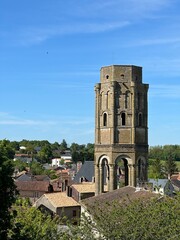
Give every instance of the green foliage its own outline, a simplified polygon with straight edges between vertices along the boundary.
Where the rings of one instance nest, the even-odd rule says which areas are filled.
[[[63,152],[67,149],[67,144],[65,140],[64,138],[60,145],[60,151]]]
[[[8,239],[16,240],[20,239],[33,240],[46,240],[53,239],[55,240],[62,239],[63,234],[58,231],[58,223],[59,223],[57,219],[51,219],[51,217],[52,216],[43,214],[41,211],[33,207],[29,207],[23,204],[23,205],[14,207],[14,211],[16,211],[16,215],[13,220],[13,228],[9,230]]]
[[[79,145],[76,143],[72,143],[70,148],[72,156],[73,161],[75,162],[82,161],[82,162],[87,161],[93,161],[94,159],[94,144],[89,143],[86,145]]]
[[[65,139],[63,139],[61,143],[55,142],[51,144],[46,140],[39,141],[37,140],[29,140],[23,139],[23,140],[19,142],[15,141],[10,142],[9,140],[2,140],[7,142],[12,151],[11,154],[12,159],[14,156],[15,150],[17,154],[18,153],[27,154],[33,158],[36,159],[43,164],[44,163],[49,163],[52,158],[60,157],[60,154],[66,152],[64,151],[68,149],[68,145]],[[72,158],[75,163],[78,161],[83,161],[81,162],[88,161],[93,161],[94,159],[94,144],[90,143],[86,144],[88,145],[82,144],[80,145],[76,143],[72,143],[70,147],[71,155],[72,153]],[[26,149],[20,149],[20,145],[26,147]]]
[[[30,169],[33,175],[43,175],[45,171],[45,170],[42,165],[43,164],[41,164],[38,162],[33,161],[32,163],[31,161],[30,168]]]
[[[148,178],[159,179],[166,178],[170,178],[172,174],[178,172],[178,162],[174,160],[170,155],[165,161],[157,159],[158,160],[153,159],[153,161],[151,158],[151,163],[149,164],[148,177]],[[180,167],[180,164],[179,165]]]
[[[167,160],[165,159],[171,155],[175,161],[180,161],[180,145],[165,145],[163,146],[158,146],[150,147],[149,150],[149,158],[156,159]]]
[[[12,177],[14,170],[12,162],[13,151],[10,147],[8,141],[5,140],[0,142],[0,239],[6,239],[7,235],[7,230],[10,226],[10,218],[11,220],[10,209],[12,204],[15,200],[15,196],[16,188],[13,181]]]
[[[164,178],[163,166],[161,161],[162,160],[159,159],[151,161],[151,167],[148,176],[149,178],[158,179]]]
[[[95,204],[92,211],[94,223],[90,218],[86,219],[86,223],[89,222],[89,226],[91,234],[91,239],[96,239],[92,237],[94,228],[101,236],[97,239],[101,239],[104,235],[104,239],[133,240],[141,239],[145,240],[149,240],[154,239],[159,240],[163,239],[164,240],[174,239],[176,240],[180,239],[180,233],[179,229],[180,219],[180,198],[179,196],[176,198],[170,198],[166,197],[159,199],[152,199],[147,200],[141,199],[130,201],[129,203],[125,202],[120,203],[115,201],[110,203],[108,202],[103,205],[100,203]]]
[[[172,155],[170,154],[171,155],[167,155],[166,160],[164,164],[164,169],[166,177],[171,177],[172,174],[178,171],[176,163]]]
[[[55,171],[53,170],[44,170],[43,174],[49,176],[50,179],[57,179],[57,176]]]
[[[51,160],[53,156],[51,147],[50,145],[46,145],[44,146],[43,146],[39,152],[38,151],[37,157],[40,161],[42,163],[50,162],[50,160]]]
[[[9,159],[13,159],[14,157],[15,151],[12,149],[11,144],[9,140],[2,140],[0,141],[1,153],[0,151],[1,156],[4,156]]]
[[[28,167],[30,166],[26,163],[18,159],[19,160],[14,161],[13,163],[14,167],[18,169],[20,172],[24,170],[26,170],[27,166]]]

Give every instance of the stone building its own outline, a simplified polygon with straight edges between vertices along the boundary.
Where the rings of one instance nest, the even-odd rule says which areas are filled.
[[[124,185],[134,186],[138,183],[142,183],[147,181],[148,140],[148,102],[147,95],[149,85],[142,83],[142,67],[127,65],[114,65],[110,66],[102,67],[100,73],[100,83],[96,84],[95,89],[96,95],[95,130],[95,185],[96,196],[108,189],[107,191],[111,191],[118,188],[120,178],[124,177]]]

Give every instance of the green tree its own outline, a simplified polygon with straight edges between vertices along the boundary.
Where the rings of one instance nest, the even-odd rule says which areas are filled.
[[[80,161],[79,146],[77,143],[72,143],[70,147],[70,149],[72,157],[73,162],[75,162],[75,163],[79,161]]]
[[[164,170],[166,177],[170,178],[172,174],[176,172],[177,171],[178,171],[176,163],[172,155],[170,154],[171,155],[167,156],[164,164]]]
[[[15,195],[16,189],[13,178],[12,177],[14,170],[12,162],[13,155],[13,151],[10,147],[8,141],[5,140],[0,142],[0,239],[7,239],[7,230],[10,226],[10,222],[11,218],[10,209],[12,205],[12,204],[15,200]]]
[[[156,159],[163,159],[163,146],[152,146],[154,147],[150,147],[149,150],[149,158]]]
[[[97,239],[97,234],[100,234],[98,239],[121,240],[135,240],[139,239],[148,240],[154,239],[159,240],[163,239],[164,240],[176,240],[180,239],[180,233],[179,229],[180,219],[180,197],[173,198],[165,197],[158,200],[158,197],[151,199],[145,199],[141,198],[137,200],[130,200],[127,195],[127,200],[121,202],[117,201],[113,201],[104,203],[95,203],[91,208],[91,213],[93,216],[93,222],[91,218],[84,217],[85,220],[81,226],[81,229],[85,228],[88,233],[89,237],[86,235],[85,231],[81,230],[81,235],[83,239]]]
[[[14,167],[18,169],[20,172],[24,170],[26,170],[26,169],[28,166],[28,164],[18,159],[17,160],[13,162]]]
[[[20,143],[16,141],[12,141],[11,143],[10,141],[10,147],[15,151],[19,151],[19,146],[20,148],[19,144]]]
[[[44,214],[39,210],[33,207],[29,207],[26,203],[20,202],[20,206],[14,206],[14,210],[16,211],[16,216],[13,220],[13,228],[9,230],[9,238],[7,239],[18,240],[46,240],[53,239],[51,240],[69,239],[64,237],[66,237],[66,233],[58,231],[58,225],[60,222],[57,218],[53,219],[52,219],[50,215]]]
[[[60,145],[60,151],[63,152],[67,149],[67,141],[66,143],[65,139],[63,139]]]
[[[84,144],[80,145],[76,143],[72,143],[70,147],[71,152],[72,156],[73,162],[82,161],[82,162],[87,161],[93,161],[94,159],[94,144],[89,143],[86,145]]]
[[[43,164],[41,164],[38,162],[33,161],[30,165],[30,169],[33,175],[39,175],[44,174],[45,170],[42,165]]]
[[[50,161],[50,160],[53,156],[52,150],[50,145],[45,145],[45,147],[44,145],[38,153],[37,156],[41,163],[51,162]]]
[[[163,170],[163,166],[160,159],[155,159],[157,160],[154,160],[151,162],[149,174],[149,178],[159,179],[164,177]]]

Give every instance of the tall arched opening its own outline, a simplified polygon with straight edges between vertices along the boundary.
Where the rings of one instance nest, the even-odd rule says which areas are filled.
[[[115,172],[114,170],[115,176],[115,188],[118,188],[129,185],[129,176],[128,161],[129,157],[123,156],[119,156],[115,161]]]

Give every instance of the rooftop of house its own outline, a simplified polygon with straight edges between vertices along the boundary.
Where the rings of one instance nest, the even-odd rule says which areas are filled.
[[[153,184],[153,186],[161,187],[164,188],[169,180],[170,179],[149,179],[148,182]]]
[[[85,161],[83,165],[82,165],[80,169],[77,173],[73,180],[74,183],[79,183],[81,178],[83,177],[89,182],[91,182],[94,175],[94,161]]]
[[[180,189],[180,180],[176,179],[172,179],[171,182],[171,183]]]
[[[44,194],[41,198],[41,199],[44,198],[51,203],[54,207],[58,208],[59,207],[66,207],[75,206],[79,206],[81,205],[72,198],[73,197],[68,197],[66,193],[67,192],[59,192],[57,193],[52,193]]]
[[[38,181],[43,181],[44,180],[48,181],[51,179],[46,175],[33,175],[33,178]]]
[[[15,157],[29,157],[29,154],[21,153],[17,153],[16,152]]]
[[[88,198],[82,201],[82,204],[87,208],[90,210],[92,210],[97,203],[100,203],[102,205],[112,201],[117,201],[120,203],[124,203],[124,201],[127,203],[132,202],[130,201],[135,200],[141,198],[148,199],[154,197],[159,197],[159,194],[153,193],[151,191],[143,190],[136,191],[136,188],[134,187],[126,186],[121,188],[110,192],[104,193],[101,194],[93,197]]]
[[[18,172],[15,174],[15,178],[18,178],[23,175],[27,173],[27,172],[28,171],[24,170],[20,172]]]
[[[15,176],[17,177],[15,177],[17,181],[50,181],[50,178],[46,175],[32,175],[32,174],[31,172],[23,171],[22,174],[18,175]]]
[[[50,184],[48,181],[15,181],[15,185],[17,186],[17,190],[20,191],[35,191],[44,192],[48,192]]]
[[[172,181],[173,180],[175,179],[180,181],[180,172],[176,174],[173,174],[171,177]]]
[[[95,183],[89,182],[81,182],[83,183],[72,184],[71,187],[72,187],[78,191],[80,193],[81,193],[95,192]]]

